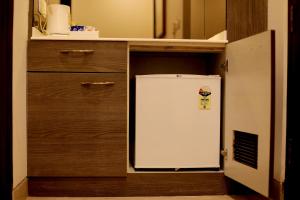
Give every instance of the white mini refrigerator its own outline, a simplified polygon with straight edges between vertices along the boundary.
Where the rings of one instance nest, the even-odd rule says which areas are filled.
[[[136,91],[135,158],[134,167],[142,169],[157,169],[172,168],[176,169],[185,168],[220,168],[220,94],[221,78],[217,76],[187,75],[138,75],[136,78]]]

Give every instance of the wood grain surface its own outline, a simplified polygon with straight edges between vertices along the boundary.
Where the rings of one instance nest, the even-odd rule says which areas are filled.
[[[212,52],[212,53],[217,52],[223,52],[225,49],[225,47],[220,45],[220,47],[210,47],[192,46],[174,46],[168,45],[170,46],[164,45],[166,46],[160,45],[132,45],[131,44],[130,49],[132,52],[192,52],[201,52],[205,53]]]
[[[186,195],[184,196],[203,195],[220,195],[228,193],[223,173],[134,173],[132,174],[128,174],[127,178],[29,178],[29,196],[75,196],[79,197],[98,196],[107,196],[105,197],[114,196],[179,196]]]
[[[204,196],[200,195],[202,196],[172,196],[152,197],[78,197],[80,198],[72,197],[28,197],[27,200],[257,200],[259,199],[252,195],[233,196],[225,195],[210,195]]]
[[[255,34],[266,31],[268,23],[268,0],[227,0],[227,35],[229,42],[231,42],[248,37]]]
[[[130,52],[130,78],[134,78],[135,75],[156,74],[198,74],[207,75],[209,70],[211,66],[210,63],[211,57],[217,56],[217,53],[199,53],[175,52],[171,53],[167,52]]]
[[[127,100],[126,93],[127,89],[125,73],[46,73],[28,72],[28,176],[41,176],[74,177],[89,176],[93,177],[102,176],[126,176],[126,151],[127,147],[126,134],[126,127],[127,121],[126,110]],[[80,82],[114,82],[114,85],[100,85],[82,86]]]
[[[122,42],[78,41],[38,41],[30,40],[28,47],[28,71],[60,71],[73,72],[126,72],[127,68],[127,42]],[[75,51],[82,50],[91,50],[95,52],[86,53],[74,52],[67,53],[64,51],[72,51],[75,50]]]

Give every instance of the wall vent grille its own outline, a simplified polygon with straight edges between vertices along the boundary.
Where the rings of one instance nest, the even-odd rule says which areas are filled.
[[[251,167],[257,169],[258,153],[258,135],[243,132],[239,131],[234,131],[234,160],[241,163]]]

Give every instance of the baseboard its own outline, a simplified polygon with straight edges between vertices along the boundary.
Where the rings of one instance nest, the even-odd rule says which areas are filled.
[[[28,186],[30,196],[67,197],[95,197],[100,196],[110,197],[115,196],[119,197],[134,196],[185,196],[214,195],[222,195],[226,194],[235,195],[249,195],[249,200],[263,200],[268,199],[256,194],[256,195],[250,192],[245,189],[241,189],[242,185],[239,184],[239,187],[225,179],[223,174],[216,173],[204,174],[183,174],[179,175],[169,174],[130,174],[125,178],[44,178],[30,178],[25,180],[16,187],[13,192],[13,200],[25,200],[28,195]],[[284,200],[284,195],[283,184],[275,180],[272,180],[270,186],[270,199],[275,200]]]
[[[274,179],[271,181],[270,190],[270,198],[274,200],[284,200],[284,188],[283,183],[280,182]]]
[[[48,178],[44,177],[38,178],[29,177],[28,183],[30,196],[59,197],[120,197],[143,196],[189,196],[212,195],[222,195],[227,194],[227,188],[225,182],[225,178],[223,173],[182,173],[178,174],[172,173],[134,173],[122,178],[115,177],[115,178],[110,177],[104,178]]]
[[[13,199],[14,200],[26,200],[28,196],[28,182],[26,177],[24,180],[13,189],[13,195],[12,193]]]

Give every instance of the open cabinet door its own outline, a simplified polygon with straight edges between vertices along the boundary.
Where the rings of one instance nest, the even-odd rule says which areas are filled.
[[[226,54],[228,61],[228,69],[225,76],[225,104],[224,143],[225,152],[227,152],[224,162],[225,177],[226,176],[252,189],[265,196],[269,196],[270,167],[273,162],[271,153],[273,129],[274,73],[274,31],[267,31],[256,35],[231,43],[227,45]]]

